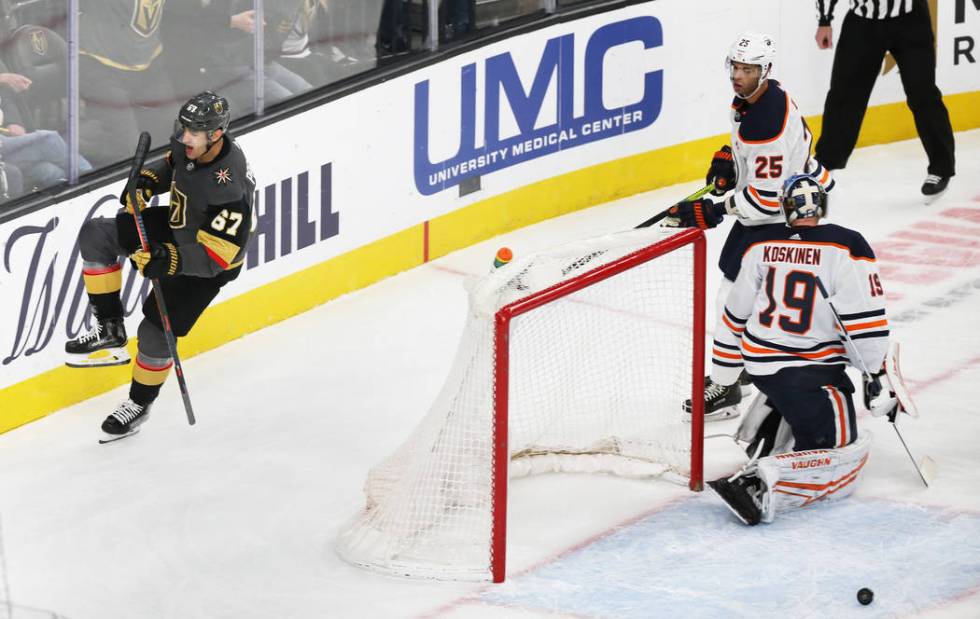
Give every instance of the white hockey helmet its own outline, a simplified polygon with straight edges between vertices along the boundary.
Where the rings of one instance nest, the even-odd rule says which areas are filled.
[[[726,57],[725,66],[731,78],[732,74],[732,63],[735,62],[760,66],[760,75],[757,91],[771,74],[776,55],[774,42],[772,37],[766,34],[751,32],[743,32],[733,42]]]
[[[791,226],[799,219],[812,218],[810,217],[822,218],[827,216],[829,203],[827,193],[819,182],[808,174],[796,174],[787,179],[784,183],[781,192],[780,201],[787,224]]]

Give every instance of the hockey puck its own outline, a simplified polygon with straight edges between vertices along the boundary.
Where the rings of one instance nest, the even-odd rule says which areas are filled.
[[[868,588],[860,588],[857,593],[857,600],[863,605],[869,605],[873,601],[874,595],[873,591]]]

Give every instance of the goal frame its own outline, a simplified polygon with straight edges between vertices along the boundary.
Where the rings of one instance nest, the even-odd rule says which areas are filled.
[[[511,321],[516,317],[688,245],[693,245],[693,265],[692,370],[691,393],[692,408],[691,421],[691,468],[689,488],[695,492],[703,491],[704,372],[706,240],[702,230],[695,228],[686,230],[571,279],[519,299],[501,308],[496,312],[494,322],[494,408],[491,493],[492,499],[491,560],[492,581],[496,583],[504,582],[506,569],[506,549],[509,448],[509,346]]]

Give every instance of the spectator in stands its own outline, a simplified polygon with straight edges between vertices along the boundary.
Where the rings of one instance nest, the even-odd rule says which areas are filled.
[[[31,79],[15,73],[0,73],[0,156],[5,165],[7,176],[7,191],[11,198],[25,191],[36,191],[67,181],[68,151],[66,143],[56,131],[40,130],[30,132],[25,128],[17,105],[9,105],[15,95],[7,94],[24,92],[31,87]],[[79,173],[87,173],[93,168],[85,158],[79,158]],[[11,181],[19,178],[22,186],[18,188]]]
[[[80,97],[83,102],[81,136],[82,150],[94,164],[101,167],[121,160],[132,154],[136,139],[141,130],[149,131],[157,143],[167,138],[172,128],[173,89],[168,77],[157,60],[163,48],[159,33],[165,1],[149,2],[142,0],[79,0],[80,15],[79,34],[79,81]]]
[[[290,71],[303,78],[312,87],[322,86],[339,78],[329,70],[330,62],[322,53],[315,49],[310,34],[318,16],[326,11],[327,0],[285,0],[267,9],[267,22],[273,26],[266,29],[266,49],[271,51],[266,58],[274,60]]]
[[[446,42],[460,38],[475,30],[476,26],[476,11],[475,0],[441,0],[439,6],[440,42]]]
[[[170,0],[167,5],[167,17],[162,27],[168,68],[180,90],[178,98],[185,98],[203,90],[220,90],[230,101],[238,116],[254,111],[254,34],[256,29],[255,12],[252,3],[239,0]],[[312,89],[308,82],[276,62],[267,60],[264,65],[264,94],[266,104],[274,104],[294,95]],[[186,41],[208,41],[207,45],[188,45]],[[267,17],[266,34],[270,31]]]

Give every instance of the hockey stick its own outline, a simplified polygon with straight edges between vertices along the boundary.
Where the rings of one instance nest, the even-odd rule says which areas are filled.
[[[151,282],[156,302],[168,347],[173,362],[189,425],[194,425],[196,421],[182,369],[176,346],[176,339],[173,333],[161,288],[158,279],[153,278]],[[134,218],[142,249],[145,253],[150,251],[145,227],[136,194],[136,182],[150,148],[151,138],[149,133],[144,131],[140,134],[131,170],[127,182],[126,191],[132,206]]]
[[[678,202],[641,223],[634,228],[638,229],[648,227],[659,222],[667,217],[670,209],[677,205],[680,202]],[[680,201],[681,202],[695,200],[705,195],[714,188],[714,184],[709,184]]]
[[[848,354],[852,359],[859,361],[861,365],[859,369],[870,383],[872,377],[866,363],[854,343],[819,277],[815,275],[816,284],[821,295],[828,304],[843,335]],[[929,488],[929,483],[921,468],[932,470],[932,460],[927,456],[922,459],[922,468],[912,455],[897,426],[897,409],[895,414],[888,414],[889,420],[921,480],[925,486]]]

